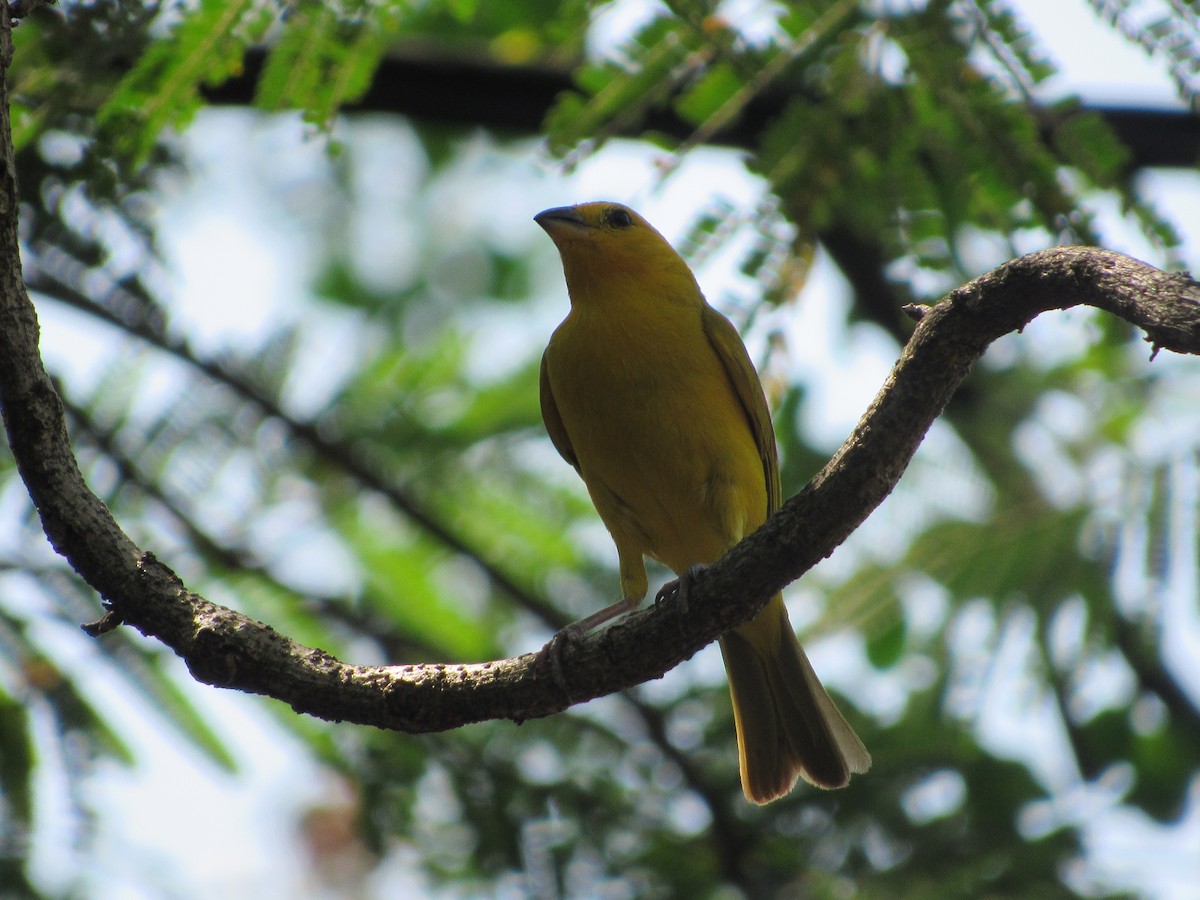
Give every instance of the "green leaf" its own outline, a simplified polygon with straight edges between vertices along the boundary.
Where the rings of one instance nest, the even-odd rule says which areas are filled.
[[[0,802],[0,823],[5,826],[4,830],[11,833],[17,830],[27,831],[32,827],[33,811],[32,791],[35,756],[30,726],[28,707],[0,689]]]
[[[274,14],[254,0],[201,0],[194,8],[172,7],[183,16],[171,26],[167,39],[153,42],[97,114],[98,125],[121,155],[138,166],[145,162],[163,130],[168,127],[179,129],[189,123],[200,106],[199,89],[202,84],[216,84],[241,71],[245,49],[263,38],[274,21]]]
[[[577,84],[592,96],[585,100],[570,92],[559,97],[547,120],[551,151],[561,154],[565,153],[586,137],[602,139],[625,125],[637,123],[649,110],[665,104],[672,96],[675,86],[683,76],[682,68],[688,54],[687,31],[674,21],[666,17],[655,19],[641,30],[624,48],[629,58],[625,66],[588,67],[577,73]]]
[[[367,577],[366,596],[375,608],[386,616],[402,632],[409,632],[424,644],[444,649],[444,659],[473,660],[492,658],[498,653],[492,626],[484,618],[464,611],[463,598],[443,580],[448,576],[450,560],[432,541],[414,538],[397,525],[383,526],[371,516],[347,506],[338,517],[339,528],[360,560]]]
[[[701,125],[725,105],[743,86],[743,82],[729,64],[719,64],[712,67],[675,102],[676,111],[685,119],[695,125]]]
[[[256,104],[265,109],[274,110],[296,108],[304,110],[306,120],[324,129],[329,128],[335,115],[344,105],[360,98],[370,86],[372,77],[401,20],[397,9],[386,4],[374,5],[365,17],[347,18],[330,5],[312,4],[297,8],[287,17],[287,27],[272,49],[257,87]]]
[[[867,656],[872,665],[879,669],[887,669],[896,665],[904,655],[907,641],[907,629],[906,622],[902,617],[898,617],[891,625],[872,635],[866,645]]]

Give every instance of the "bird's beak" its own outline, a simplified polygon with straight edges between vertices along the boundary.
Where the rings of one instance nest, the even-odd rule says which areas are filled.
[[[586,230],[590,227],[575,207],[557,207],[545,210],[537,214],[534,219],[552,238],[558,235],[563,235]]]

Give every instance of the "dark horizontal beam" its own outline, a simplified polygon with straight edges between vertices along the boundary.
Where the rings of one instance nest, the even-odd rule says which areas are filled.
[[[344,107],[347,111],[396,113],[427,121],[463,125],[478,125],[503,131],[530,133],[537,132],[558,94],[572,87],[569,72],[545,67],[504,65],[490,60],[458,55],[410,53],[385,58],[376,72],[372,83],[361,99]],[[220,105],[252,105],[266,52],[253,48],[248,54],[241,74],[215,87],[205,88],[204,95],[210,103]]]
[[[1200,164],[1200,117],[1184,111],[1096,105],[1084,107],[1095,110],[1102,116],[1131,153],[1134,167],[1139,168],[1153,167],[1192,168]]]
[[[383,61],[370,88],[360,100],[347,106],[346,110],[397,113],[430,122],[482,126],[502,132],[529,134],[538,132],[557,95],[574,87],[568,70],[548,67],[504,65],[483,57],[409,52],[402,56],[390,56]],[[1099,113],[1131,152],[1133,167],[1192,167],[1200,163],[1200,118],[1186,112],[1090,104],[1082,108]],[[756,98],[736,123],[716,135],[715,141],[726,146],[752,147],[766,122],[779,112],[786,98],[767,94]],[[241,75],[204,92],[213,104],[252,105],[265,56],[262,50],[251,51]],[[640,123],[640,127],[684,139],[694,127],[665,110]]]

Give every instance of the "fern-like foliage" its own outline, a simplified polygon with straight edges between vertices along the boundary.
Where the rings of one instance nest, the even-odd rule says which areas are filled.
[[[1153,57],[1164,61],[1180,95],[1194,111],[1200,108],[1200,17],[1194,4],[1172,0],[1089,0],[1089,4],[1100,18]]]
[[[167,29],[166,38],[152,42],[98,110],[97,121],[103,136],[111,142],[118,156],[137,166],[145,163],[164,130],[169,127],[178,129],[188,124],[201,106],[200,87],[219,83],[240,71],[247,48],[264,39],[277,20],[278,6],[259,0],[202,0],[193,7],[169,7],[162,11],[154,27]]]
[[[1037,96],[1053,69],[1007,4],[985,0],[866,4],[853,0],[737,4],[676,0],[647,7],[614,46],[588,39],[610,6],[581,0],[103,3],[61,2],[21,24],[11,82],[27,278],[43,308],[67,309],[114,339],[90,382],[63,385],[69,420],[85,473],[127,529],[214,601],[233,603],[303,641],[359,661],[473,660],[529,649],[565,621],[603,605],[616,582],[592,507],[542,436],[535,395],[539,338],[496,367],[491,332],[524,328],[546,310],[522,302],[563,288],[546,245],[540,258],[511,245],[511,192],[474,209],[475,196],[516,178],[503,166],[463,179],[482,138],[445,128],[390,123],[389,146],[410,145],[411,184],[393,212],[411,229],[397,247],[407,271],[382,287],[357,270],[354,213],[382,176],[356,156],[352,138],[305,187],[321,194],[311,247],[320,276],[305,304],[320,324],[288,322],[249,347],[201,352],[177,328],[156,252],[155,184],[181,166],[173,137],[204,109],[205,88],[241,74],[250,49],[262,63],[254,100],[266,111],[296,110],[323,132],[367,94],[391,49],[571,68],[575,88],[560,96],[545,126],[545,145],[569,167],[623,136],[655,143],[667,178],[702,144],[736,143],[762,189],[750,201],[717,191],[695,213],[680,248],[698,267],[733,248],[748,287],[730,303],[741,325],[786,322],[771,334],[771,362],[789,356],[787,316],[816,259],[832,258],[858,294],[848,315],[905,337],[900,302],[931,297],[1031,243],[1098,240],[1097,197],[1115,202],[1169,263],[1178,240],[1137,192],[1125,152],[1100,118]],[[1062,896],[1063,874],[1086,855],[1085,824],[1036,813],[1126,765],[1137,777],[1118,801],[1164,824],[1181,814],[1193,771],[1198,714],[1159,652],[1168,617],[1152,603],[1162,582],[1188,567],[1186,521],[1177,508],[1198,454],[1195,428],[1148,452],[1158,422],[1192,420],[1195,373],[1148,374],[1124,327],[1089,319],[1051,354],[1005,347],[978,369],[892,499],[838,555],[855,566],[805,578],[804,626],[812,636],[839,633],[861,689],[846,705],[877,759],[863,786],[749,812],[740,800],[725,687],[698,666],[648,689],[517,729],[495,722],[433,739],[337,728],[270,708],[318,759],[356,786],[356,839],[380,857],[400,842],[431,880],[474,894],[524,890],[536,862],[570,894],[660,896],[844,894],[851,880],[861,896]],[[38,824],[35,735],[87,758],[135,765],[137,748],[87,686],[98,669],[219,768],[232,766],[231,752],[155,649],[120,631],[97,647],[74,627],[99,615],[94,596],[46,549],[32,509],[11,502],[19,541],[0,548],[0,885],[36,895],[23,850],[6,843]],[[990,694],[1017,679],[1056,717],[1067,788],[1028,760],[998,753],[978,737]],[[1171,66],[1183,97],[1194,97],[1196,15],[1187,3],[1163,4],[1095,2],[1097,13]],[[799,490],[829,451],[805,429],[814,391],[768,369],[787,492]],[[315,343],[337,358],[340,379],[298,413],[292,404]],[[1106,665],[1125,673],[1139,697],[1089,695],[1090,674]],[[5,499],[23,496],[11,458],[0,454]],[[1011,673],[992,662],[1014,643],[1020,651]],[[87,764],[65,776],[80,798]],[[473,211],[488,227],[461,236]]]

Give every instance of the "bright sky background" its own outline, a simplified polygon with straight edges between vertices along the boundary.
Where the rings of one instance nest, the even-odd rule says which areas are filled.
[[[139,763],[131,772],[112,766],[91,780],[88,800],[101,814],[99,852],[88,859],[93,896],[114,900],[150,897],[329,897],[278,860],[297,857],[292,824],[297,811],[338,791],[251,698],[195,685],[180,668],[180,682],[233,746],[244,770],[235,778],[216,771],[162,728],[153,711],[115,690],[115,679],[94,676],[109,665],[87,638],[64,634],[53,637],[78,650],[72,657],[96,697],[137,735]],[[307,307],[306,222],[322,211],[305,206],[305,184],[325,163],[323,142],[305,139],[301,124],[281,119],[264,126],[250,113],[229,111],[204,114],[183,141],[196,177],[165,196],[160,237],[175,280],[175,323],[202,351],[241,341],[255,346],[265,331],[311,310]],[[663,185],[656,177],[657,151],[615,144],[566,177],[534,149],[525,159],[497,159],[483,140],[476,154],[463,162],[461,179],[428,220],[438,234],[470,239],[496,209],[510,210],[514,219],[499,226],[516,251],[539,247],[551,275],[557,270],[555,252],[531,218],[541,208],[592,199],[616,198],[637,207],[670,238],[678,238],[696,209],[717,189],[747,206],[762,189],[727,153],[700,151]],[[840,330],[842,288],[823,262],[788,333],[794,342],[795,371],[824,402],[813,406],[811,426],[832,448],[840,442],[876,390],[894,358],[894,347],[870,329]],[[1098,23],[1080,0],[1016,2],[1065,74],[1052,88],[1098,101],[1179,106],[1163,70]],[[1140,884],[1160,898],[1192,896],[1200,842],[1200,789],[1193,790],[1189,824],[1167,835],[1112,805],[1114,785],[1099,785],[1064,800],[1070,808],[1031,812],[1030,829],[1059,816],[1093,823],[1088,832],[1114,886]],[[362,242],[364,259],[385,267],[404,263],[387,249],[413,241],[403,206],[415,189],[395,163],[409,152],[395,127],[359,121],[346,127],[356,135],[354,151],[375,162]],[[107,360],[111,345],[95,336],[95,324],[45,304],[42,314],[45,355],[55,370],[85,381]],[[1200,270],[1200,179],[1195,172],[1146,173],[1147,185],[1188,240],[1187,262]],[[46,765],[40,786],[49,812],[38,824],[38,870],[49,887],[64,868],[62,852],[75,828],[63,788]],[[500,322],[515,347],[543,341],[564,310],[560,286],[536,307],[535,320],[517,329]],[[297,412],[334,383],[339,371],[316,364],[313,379],[292,391]],[[600,42],[624,31],[645,7],[630,0],[602,18]],[[736,298],[738,287],[718,263],[699,273],[710,299]],[[998,716],[987,738],[995,745],[1018,749],[1024,735]],[[1113,248],[1145,255],[1143,241],[1126,228],[1110,225]],[[395,865],[379,878],[380,895],[400,896],[409,876]],[[816,650],[814,664],[836,668],[836,654]],[[294,204],[280,208],[278,185],[290,185]],[[730,4],[739,14],[756,8],[758,0]],[[311,346],[314,361],[333,358],[320,346]]]

